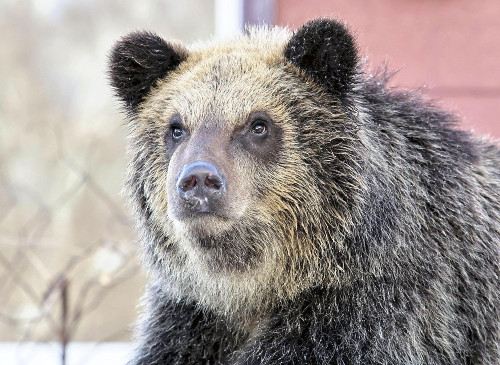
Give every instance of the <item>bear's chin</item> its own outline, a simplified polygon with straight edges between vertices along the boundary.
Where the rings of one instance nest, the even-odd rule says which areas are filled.
[[[257,231],[253,226],[248,227],[237,221],[226,219],[222,219],[212,216],[207,217],[174,222],[177,244],[190,256],[197,256],[207,267],[212,272],[241,272],[252,268],[260,262],[262,255],[262,247],[257,239],[252,233]]]

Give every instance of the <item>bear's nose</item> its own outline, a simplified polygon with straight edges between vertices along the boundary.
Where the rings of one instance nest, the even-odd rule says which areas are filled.
[[[199,161],[185,165],[177,179],[177,190],[180,198],[191,204],[191,208],[199,212],[210,212],[212,209],[211,204],[215,201],[221,198],[225,191],[225,180],[213,164],[203,161]]]

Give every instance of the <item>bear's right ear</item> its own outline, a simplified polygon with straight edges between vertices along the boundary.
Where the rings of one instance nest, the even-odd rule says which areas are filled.
[[[188,51],[180,45],[174,45],[170,44],[154,33],[143,31],[129,34],[116,43],[111,52],[109,59],[109,74],[111,86],[115,89],[116,94],[124,103],[127,111],[132,114],[136,112],[139,105],[152,88],[162,78],[177,67],[182,62],[187,59]]]

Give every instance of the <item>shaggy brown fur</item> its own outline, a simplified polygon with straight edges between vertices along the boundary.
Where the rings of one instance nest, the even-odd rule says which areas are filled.
[[[229,42],[210,42],[189,47],[165,41],[150,33],[132,33],[116,45],[110,59],[111,82],[127,109],[131,157],[127,185],[141,234],[142,252],[151,277],[139,333],[139,348],[132,364],[218,363],[239,364],[305,363],[310,364],[499,364],[500,184],[500,153],[494,146],[453,128],[454,118],[421,100],[416,94],[387,90],[382,78],[366,76],[360,67],[353,39],[342,24],[329,20],[316,20],[291,35],[287,30],[258,28]],[[201,161],[214,165],[227,186],[221,199],[212,202],[210,214],[194,212],[179,195],[178,180],[186,166]]]

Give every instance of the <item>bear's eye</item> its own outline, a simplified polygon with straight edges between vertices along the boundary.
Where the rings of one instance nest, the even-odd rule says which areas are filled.
[[[276,123],[266,111],[253,111],[247,118],[247,122],[244,126],[234,131],[237,132],[235,140],[240,143],[241,147],[253,157],[257,158],[264,162],[273,160],[280,149],[282,136],[282,130],[279,124]]]
[[[183,137],[184,133],[184,131],[181,126],[177,125],[172,125],[171,128],[171,134],[173,139],[177,141],[181,139]]]
[[[251,131],[252,133],[258,135],[264,135],[266,134],[268,129],[267,126],[266,122],[262,120],[257,120],[252,124]]]

